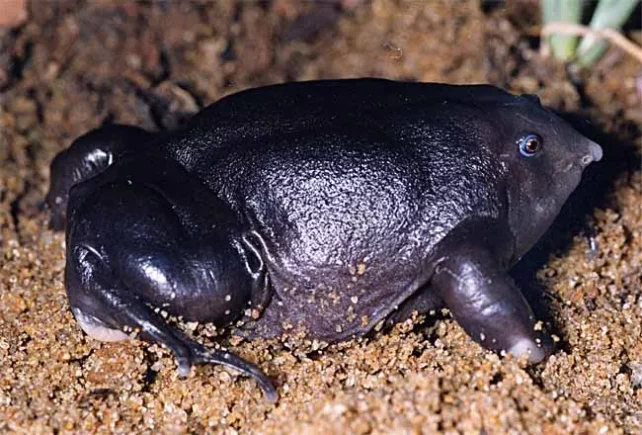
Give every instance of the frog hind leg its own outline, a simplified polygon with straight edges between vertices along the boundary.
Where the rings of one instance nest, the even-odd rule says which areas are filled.
[[[44,202],[51,211],[49,227],[54,230],[63,230],[65,226],[67,204],[70,190],[72,186],[95,176],[102,172],[117,160],[120,154],[133,147],[138,146],[151,140],[155,135],[138,127],[115,124],[97,128],[76,139],[67,149],[60,152],[52,161],[50,169],[51,180],[49,189]]]
[[[145,341],[159,343],[167,347],[176,355],[179,376],[186,377],[194,364],[221,364],[232,368],[256,380],[268,401],[274,403],[279,397],[271,380],[255,365],[242,359],[231,352],[221,349],[209,349],[187,337],[169,326],[162,317],[133,295],[121,289],[125,287],[116,280],[101,260],[93,253],[79,248],[75,263],[79,270],[67,274],[68,293],[83,293],[72,299],[72,311],[84,330],[94,338],[105,341],[113,341],[129,338],[128,331],[138,332],[138,336]],[[92,283],[85,282],[86,287],[81,288],[88,277]]]
[[[209,349],[169,325],[158,306],[178,315],[185,313],[185,319],[220,321],[222,314],[226,324],[251,297],[251,278],[230,247],[220,246],[227,240],[207,232],[196,217],[190,220],[190,201],[198,197],[198,186],[192,186],[191,195],[183,195],[183,203],[179,205],[168,203],[173,194],[170,190],[161,193],[141,183],[115,182],[92,188],[87,195],[84,183],[71,190],[70,209],[73,217],[67,230],[67,262],[65,274],[67,293],[72,310],[84,330],[96,338],[115,340],[134,334],[144,340],[163,344],[177,356],[179,375],[186,376],[194,364],[223,364],[254,378],[263,389],[266,399],[273,402],[278,397],[273,383],[259,368],[224,349]],[[200,239],[196,241],[191,232],[200,233]],[[176,209],[181,209],[182,217],[176,215]],[[191,186],[179,182],[185,189]],[[183,229],[185,223],[191,230]]]

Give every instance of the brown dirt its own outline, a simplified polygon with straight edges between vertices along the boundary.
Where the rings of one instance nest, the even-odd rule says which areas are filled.
[[[637,151],[641,149],[640,65],[614,50],[593,70],[571,75],[553,61],[539,58],[533,48],[534,15],[513,6],[484,15],[475,2],[343,1],[343,7],[276,0],[269,2],[195,1],[179,5],[169,2],[140,3],[99,0],[88,2],[31,2],[28,22],[14,30],[0,30],[0,432],[239,432],[379,433],[383,432],[544,433],[641,433],[642,421],[642,182]],[[490,82],[517,92],[537,92],[548,105],[592,121],[592,132],[605,146],[606,159],[592,170],[549,237],[515,271],[518,280],[560,339],[560,350],[544,364],[531,369],[481,349],[448,317],[413,327],[412,321],[367,341],[345,343],[312,353],[274,343],[243,343],[236,347],[241,355],[260,364],[279,384],[281,399],[276,406],[265,403],[255,383],[219,367],[200,367],[186,381],[177,380],[173,357],[162,348],[137,342],[105,344],[84,337],[69,312],[63,287],[64,237],[46,230],[47,214],[38,208],[47,188],[49,160],[75,137],[105,121],[127,122],[153,129],[174,127],[190,114],[227,93],[250,86],[289,80],[372,75],[439,82]],[[597,255],[589,256],[587,233],[598,243]]]

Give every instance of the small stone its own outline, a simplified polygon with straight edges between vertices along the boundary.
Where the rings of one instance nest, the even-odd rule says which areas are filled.
[[[17,27],[26,21],[28,17],[27,0],[3,0],[2,3],[0,17],[0,27],[12,28]]]

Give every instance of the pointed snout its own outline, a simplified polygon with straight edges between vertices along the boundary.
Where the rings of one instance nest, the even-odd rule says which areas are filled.
[[[588,149],[589,153],[582,157],[582,165],[585,167],[589,165],[590,163],[600,161],[603,156],[603,151],[600,145],[592,141],[587,141],[589,142]]]
[[[599,161],[602,159],[603,155],[603,151],[600,145],[592,141],[591,141],[589,145],[590,153],[593,158],[593,161]]]

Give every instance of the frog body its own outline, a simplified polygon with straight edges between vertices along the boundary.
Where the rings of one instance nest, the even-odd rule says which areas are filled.
[[[549,226],[579,181],[584,167],[602,157],[601,147],[575,131],[532,96],[515,96],[489,85],[449,85],[361,79],[306,82],[269,86],[228,96],[197,114],[182,130],[153,134],[133,127],[115,125],[97,129],[78,139],[52,162],[52,185],[47,199],[52,208],[52,227],[67,229],[66,287],[72,309],[84,330],[99,338],[123,338],[128,330],[138,331],[141,338],[166,345],[177,355],[180,374],[185,375],[195,363],[222,363],[256,377],[270,399],[277,398],[273,384],[258,368],[227,350],[210,350],[167,325],[162,312],[195,321],[236,326],[236,332],[251,337],[276,337],[295,333],[330,342],[367,334],[383,322],[392,323],[445,306],[475,341],[490,349],[528,355],[532,362],[542,361],[552,350],[550,339],[537,327],[532,310],[505,271],[528,251]]]

